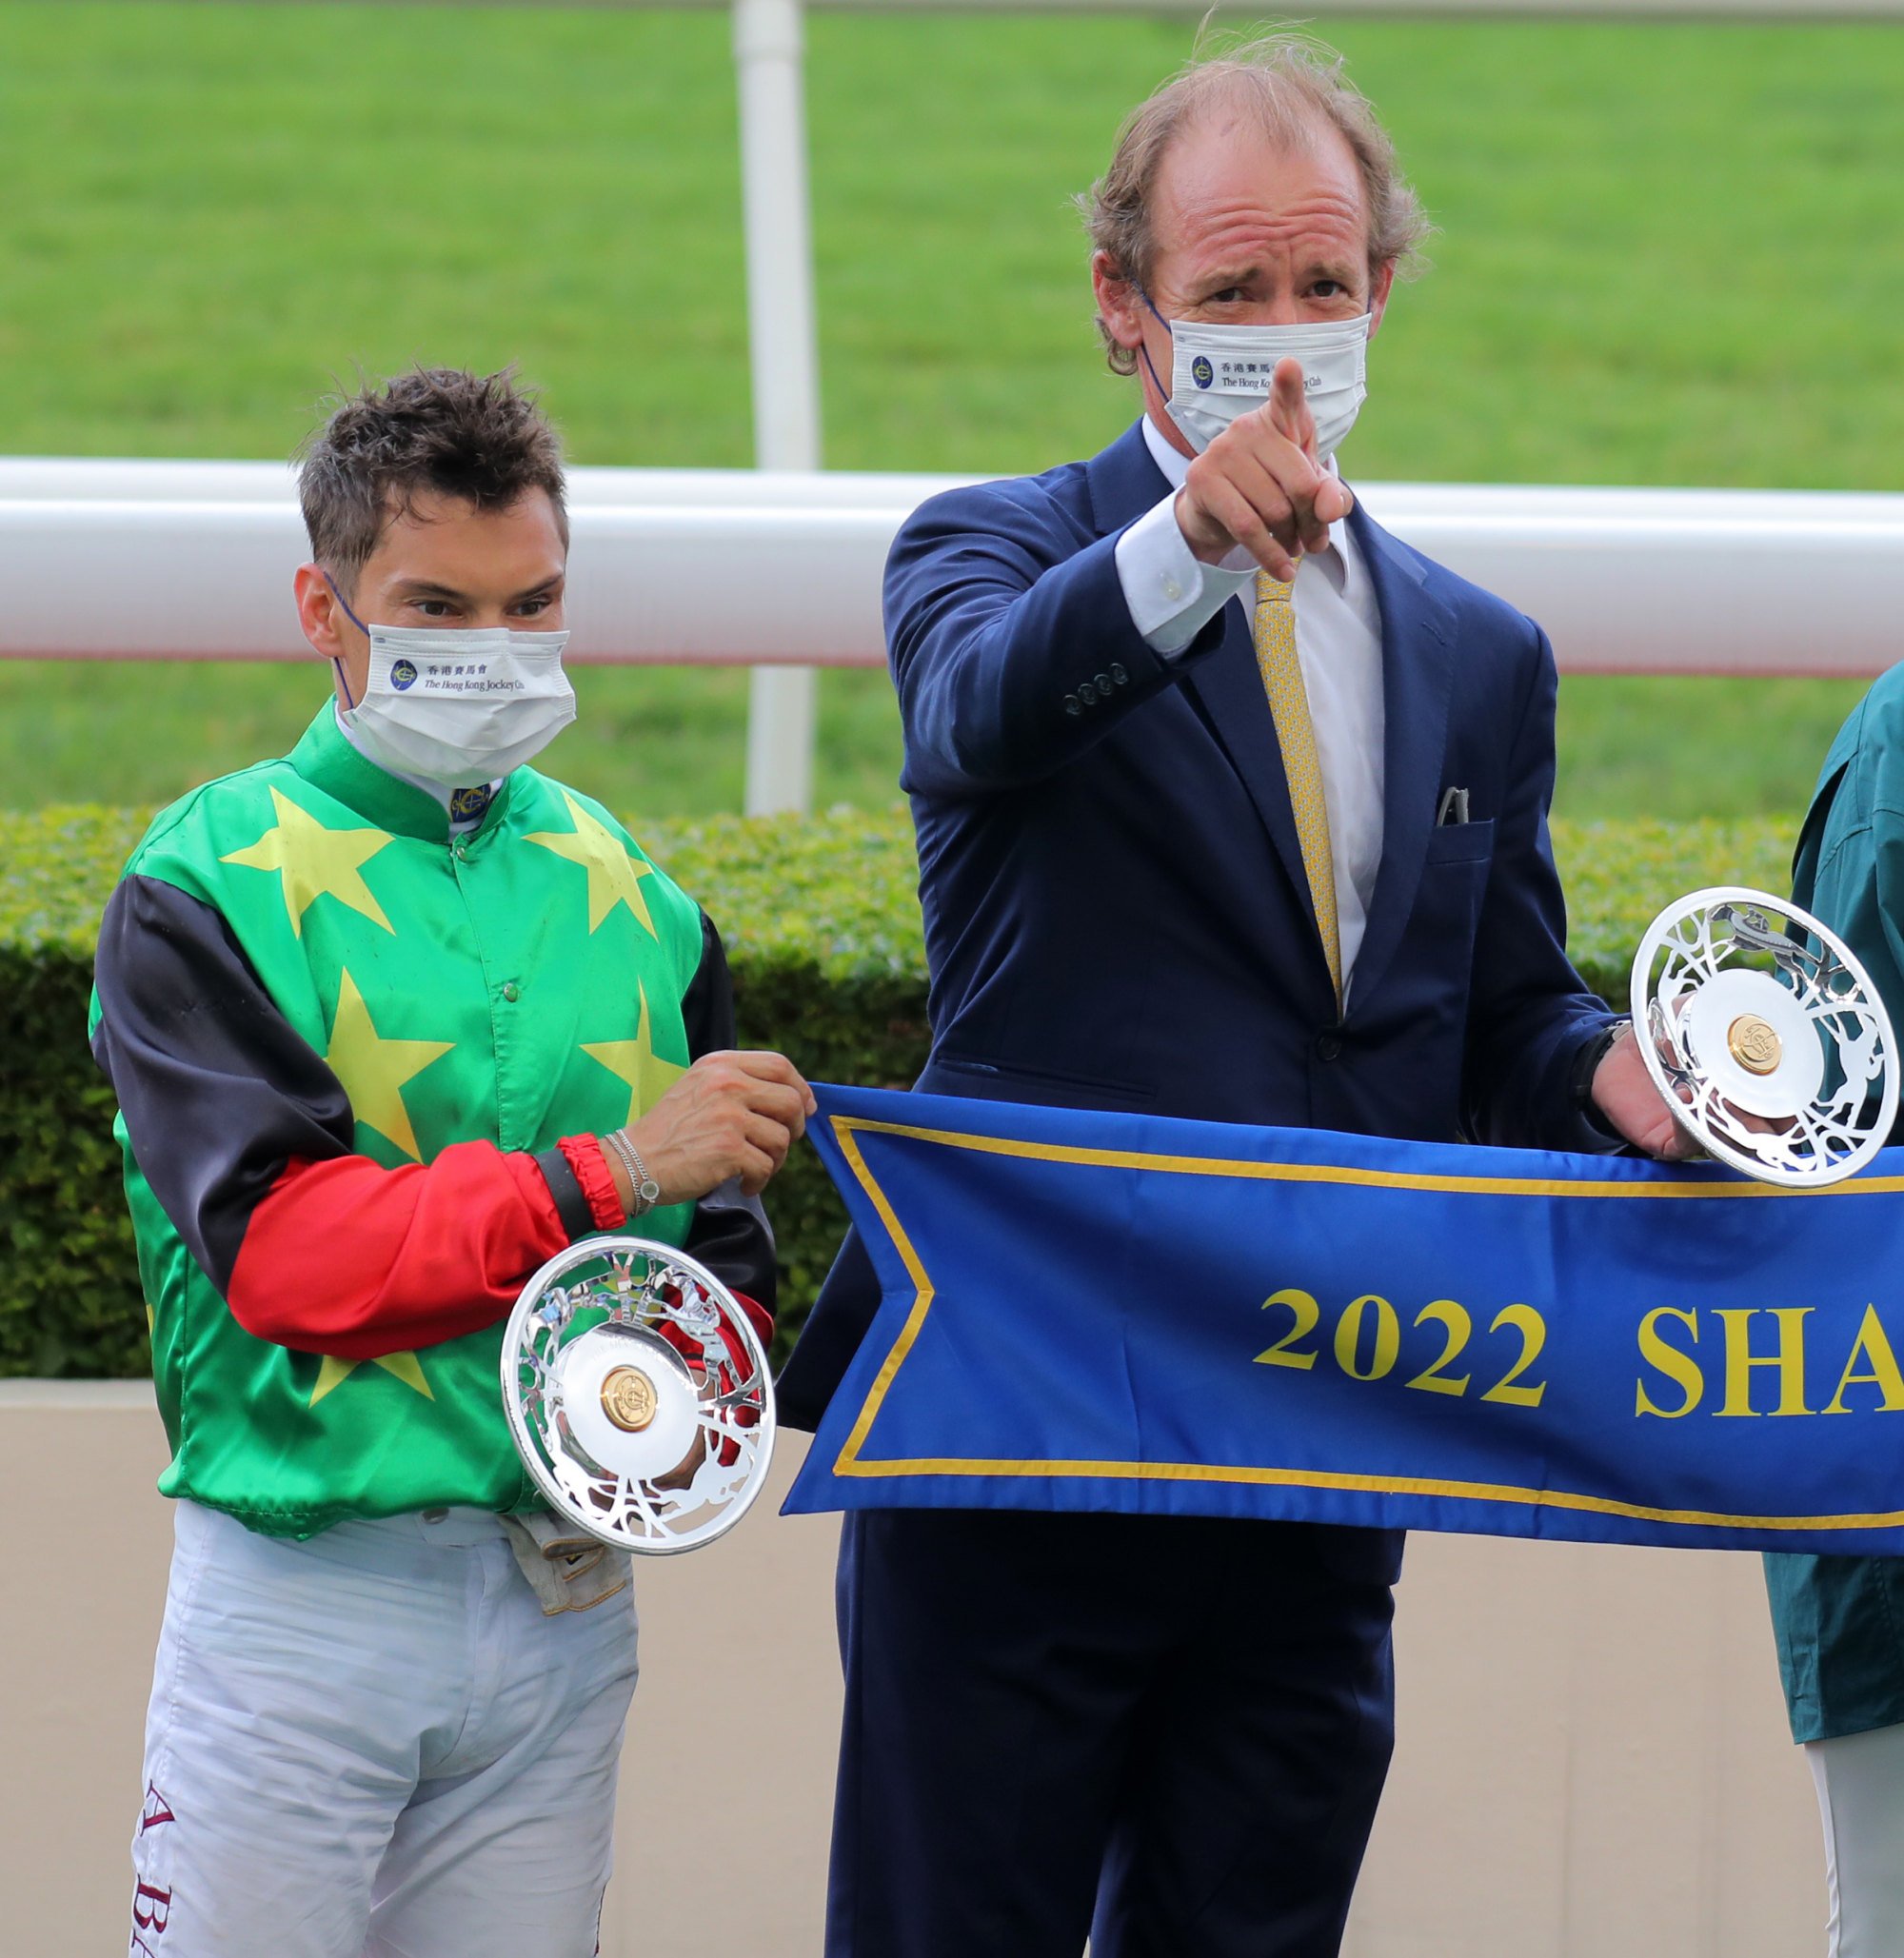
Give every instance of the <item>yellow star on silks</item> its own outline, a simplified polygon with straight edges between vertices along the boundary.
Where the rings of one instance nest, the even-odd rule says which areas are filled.
[[[278,821],[252,845],[221,858],[221,861],[282,873],[282,889],[294,937],[301,937],[302,918],[320,895],[328,895],[394,934],[394,928],[361,877],[361,866],[394,840],[389,834],[371,827],[330,830],[272,785],[269,790]]]
[[[406,1351],[379,1356],[370,1363],[386,1371],[423,1396],[433,1400],[434,1396],[414,1352]],[[326,1355],[322,1359],[318,1378],[307,1404],[313,1407],[364,1363]]]
[[[376,1130],[414,1161],[422,1158],[402,1092],[404,1086],[454,1046],[454,1042],[386,1038],[377,1033],[360,990],[347,969],[342,972],[335,1016],[326,1060],[346,1089],[355,1119]]]
[[[600,927],[619,902],[624,904],[651,937],[658,937],[640,884],[653,867],[631,857],[620,839],[565,790],[564,797],[576,829],[571,833],[544,832],[527,835],[525,839],[584,867],[587,876],[590,935]]]
[[[650,1014],[645,988],[638,983],[640,1009],[637,1036],[633,1040],[582,1043],[582,1051],[626,1083],[631,1090],[628,1112],[623,1123],[631,1122],[656,1102],[686,1069],[657,1055],[653,1050]]]

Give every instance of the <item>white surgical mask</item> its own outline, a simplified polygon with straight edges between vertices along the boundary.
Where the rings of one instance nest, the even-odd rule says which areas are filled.
[[[1350,432],[1366,394],[1366,347],[1373,315],[1366,313],[1352,320],[1287,326],[1242,326],[1164,321],[1172,336],[1173,365],[1167,409],[1176,425],[1200,454],[1240,416],[1260,406],[1271,391],[1275,368],[1280,360],[1295,357],[1302,366],[1307,404],[1316,424],[1318,460],[1327,460]]]
[[[419,777],[448,788],[470,787],[504,776],[540,752],[576,715],[574,693],[561,664],[566,631],[522,631],[500,627],[464,630],[369,625],[370,658],[365,696],[348,708],[348,724],[369,757],[393,773]]]

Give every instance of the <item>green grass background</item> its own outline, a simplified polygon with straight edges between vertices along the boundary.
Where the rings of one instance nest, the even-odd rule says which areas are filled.
[[[520,367],[539,383],[578,463],[746,465],[751,448],[733,83],[726,14],[553,8],[0,4],[0,453],[283,456],[307,430],[332,379],[424,361]],[[1372,357],[1372,399],[1343,460],[1354,477],[1896,489],[1904,473],[1904,393],[1895,381],[1904,257],[1894,247],[1904,160],[1904,34],[1884,26],[1323,22],[1389,122],[1439,230],[1430,275],[1399,294]],[[1081,241],[1065,199],[1101,169],[1120,115],[1190,50],[1189,26],[1125,18],[818,15],[809,20],[808,87],[827,458],[833,466],[1015,471],[1095,450],[1135,409],[1094,353]],[[0,667],[0,807],[70,799],[149,803],[292,740],[323,683],[305,670]],[[1597,679],[1564,686],[1559,808],[1571,817],[1795,814],[1855,684]],[[631,816],[704,814],[740,801],[744,675],[590,671],[553,766]],[[879,803],[894,794],[896,719],[880,675],[829,675],[823,682],[821,800]]]

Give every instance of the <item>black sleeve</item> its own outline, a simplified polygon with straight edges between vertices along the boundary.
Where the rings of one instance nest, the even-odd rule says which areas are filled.
[[[325,1161],[350,1154],[355,1134],[350,1104],[338,1078],[290,1025],[255,975],[226,921],[213,908],[165,881],[133,874],[117,886],[104,915],[94,968],[101,1013],[90,1045],[115,1092],[140,1172],[202,1269],[226,1292],[252,1216],[291,1160]]]
[[[731,1179],[698,1200],[684,1250],[705,1265],[733,1291],[744,1295],[772,1313],[777,1290],[777,1269],[773,1235],[760,1198],[743,1196],[738,1179]],[[713,921],[703,912],[703,958],[682,1003],[690,1061],[735,1046],[735,1025],[731,981],[722,942]]]

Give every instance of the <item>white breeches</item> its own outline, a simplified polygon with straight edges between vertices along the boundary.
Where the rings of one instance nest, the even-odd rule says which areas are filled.
[[[1807,1744],[1805,1750],[1816,1784],[1825,1841],[1830,1909],[1829,1958],[1904,1958],[1904,1726],[1894,1725],[1841,1738]]]
[[[341,1525],[306,1543],[265,1537],[190,1502],[178,1503],[173,1564],[147,1727],[144,1802],[133,1843],[132,1958],[591,1958],[609,1866],[618,1756],[638,1665],[631,1590],[586,1611],[545,1616],[494,1515],[460,1509]]]

